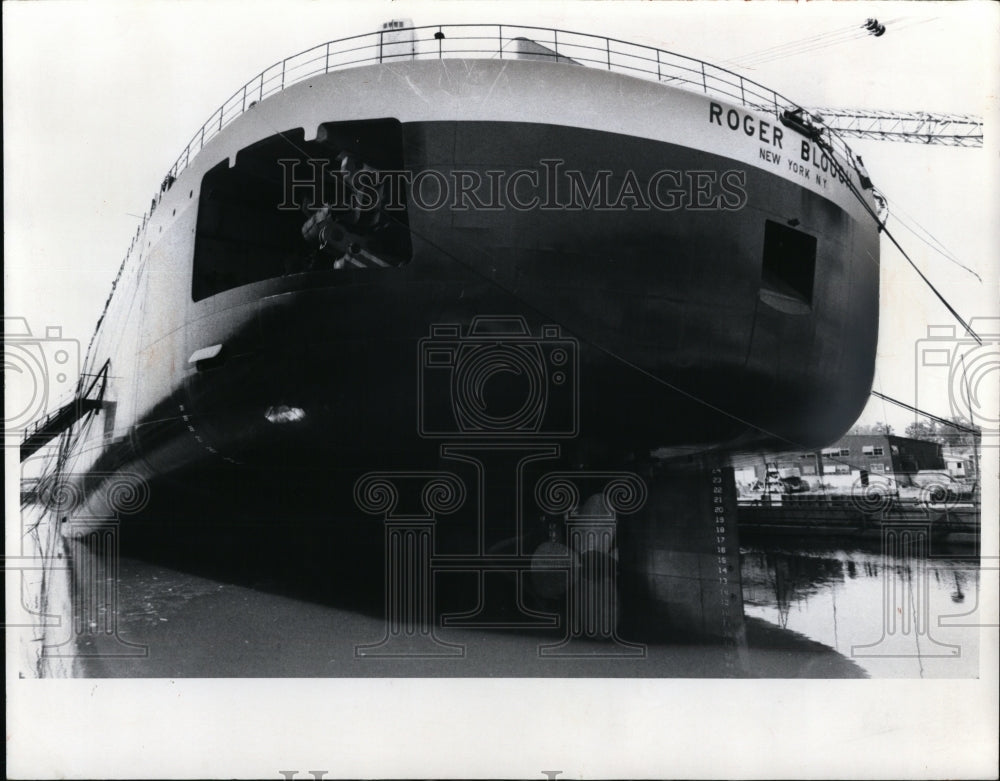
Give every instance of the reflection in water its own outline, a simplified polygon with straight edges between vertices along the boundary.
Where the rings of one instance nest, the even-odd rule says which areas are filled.
[[[67,654],[52,653],[53,637],[72,635],[74,611],[71,562],[56,526],[35,507],[28,505],[22,516],[23,526],[17,548],[8,550],[7,570],[11,570],[7,588],[16,587],[19,599],[8,601],[5,628],[8,639],[17,639],[18,658],[15,664],[19,678],[32,677],[66,678],[81,674],[72,650]]]
[[[378,642],[386,630],[384,606],[381,599],[367,603],[365,594],[382,594],[367,587],[356,577],[317,589],[312,574],[328,582],[335,572],[311,566],[296,568],[298,575],[283,579],[279,570],[262,569],[250,580],[223,566],[225,559],[219,555],[209,577],[146,559],[121,558],[104,531],[78,538],[62,538],[46,523],[54,544],[48,580],[33,587],[35,596],[43,595],[55,621],[24,639],[24,648],[34,654],[23,666],[23,676],[144,677],[197,677],[494,676],[619,677],[857,677],[863,672],[829,647],[760,619],[746,621],[746,643],[740,646],[686,634],[658,635],[655,631],[655,611],[632,611],[638,623],[623,630],[627,643],[644,643],[644,655],[609,654],[608,642],[587,641],[584,654],[554,658],[538,652],[559,643],[569,625],[545,628],[450,627],[440,622],[449,600],[435,601],[441,641],[466,647],[466,655],[448,659],[358,657],[358,644]],[[487,605],[483,618],[499,619],[508,614],[504,604]],[[794,565],[782,576],[789,585],[795,583]],[[742,627],[738,607],[731,622]],[[453,599],[463,598],[469,589],[458,589]]]
[[[529,627],[511,621],[512,609],[494,587],[508,585],[508,594],[519,594],[516,579],[489,583],[495,601],[484,600],[469,572],[441,572],[429,581],[437,590],[426,606],[443,643],[467,647],[466,655],[442,663],[420,659],[358,661],[357,649],[377,644],[391,625],[384,595],[382,550],[362,556],[357,545],[345,548],[338,537],[311,536],[308,549],[294,533],[273,534],[211,535],[152,535],[156,545],[135,544],[125,552],[108,530],[63,540],[53,522],[25,516],[35,547],[22,553],[46,566],[25,572],[24,675],[112,677],[438,675],[705,677],[848,677],[865,672],[874,677],[975,677],[978,673],[979,561],[960,550],[945,555],[908,530],[880,543],[826,548],[816,539],[725,549],[734,567],[721,568],[718,548],[690,548],[705,520],[693,510],[679,521],[676,504],[663,500],[659,535],[646,524],[621,524],[618,554],[627,541],[624,572],[648,576],[638,586],[628,577],[619,593],[610,587],[609,568],[591,555],[566,573],[569,594],[609,596],[607,612],[587,616],[604,635],[576,638],[587,643],[584,655],[550,660],[539,649],[559,646],[569,630],[569,595],[555,625]],[[618,624],[623,646],[645,645],[645,655],[609,655],[607,645],[617,638],[614,621],[602,619],[616,614],[628,619]],[[722,641],[677,619],[683,612],[732,630]],[[467,615],[474,607],[480,622],[466,626],[445,624],[444,615]],[[137,527],[127,525],[122,531],[136,539]],[[585,607],[598,605],[590,598],[572,603]]]
[[[882,551],[879,545],[822,548],[813,541],[800,547],[776,542],[743,548],[742,567],[744,610],[746,617],[758,617],[827,645],[854,660],[875,677],[978,677],[978,624],[985,621],[978,606],[980,581],[978,559],[959,549],[945,553],[921,547],[919,539]]]
[[[952,592],[951,597],[952,601],[956,603],[962,603],[965,599],[965,595],[963,589],[963,584],[966,579],[964,574],[960,577],[959,571],[955,571],[953,574],[955,585],[955,590]]]

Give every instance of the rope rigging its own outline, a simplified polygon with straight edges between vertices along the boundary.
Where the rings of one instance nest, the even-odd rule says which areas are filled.
[[[881,232],[888,238],[939,300],[972,338],[981,346],[983,340],[971,327],[921,270],[902,246],[857,188],[849,175],[845,172],[837,160],[832,147],[823,134],[815,134],[814,140],[826,153],[839,178],[841,178],[850,191],[879,227]]]
[[[933,421],[956,429],[965,433],[976,435],[981,432],[977,429],[969,427],[957,422],[940,417],[902,401],[886,395],[876,390],[871,390],[871,395],[907,410],[923,416]]]
[[[869,18],[861,26],[853,25],[828,32],[785,43],[779,44],[749,53],[739,58],[728,60],[729,64],[741,67],[752,68],[790,57],[801,56],[839,45],[859,41],[867,37],[879,38],[883,36],[891,25],[894,33],[936,20],[937,17],[925,19],[907,20],[901,16],[882,22],[874,18]]]

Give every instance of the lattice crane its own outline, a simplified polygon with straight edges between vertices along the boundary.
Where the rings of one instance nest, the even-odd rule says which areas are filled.
[[[983,118],[974,115],[919,112],[904,112],[858,109],[828,108],[810,108],[809,113],[840,135],[879,140],[963,147],[983,147]]]

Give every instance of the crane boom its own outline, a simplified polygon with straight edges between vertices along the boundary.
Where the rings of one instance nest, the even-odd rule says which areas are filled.
[[[810,108],[809,113],[822,119],[823,124],[842,135],[878,140],[965,147],[983,147],[983,129],[982,118],[974,115],[921,112],[906,112],[860,109]]]

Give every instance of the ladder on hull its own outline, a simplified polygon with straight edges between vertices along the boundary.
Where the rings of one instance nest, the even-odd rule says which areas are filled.
[[[101,369],[92,379],[89,385],[68,402],[39,420],[26,430],[20,446],[20,459],[22,463],[79,420],[91,412],[98,411],[103,407],[103,399],[107,384],[110,360],[105,362]]]

